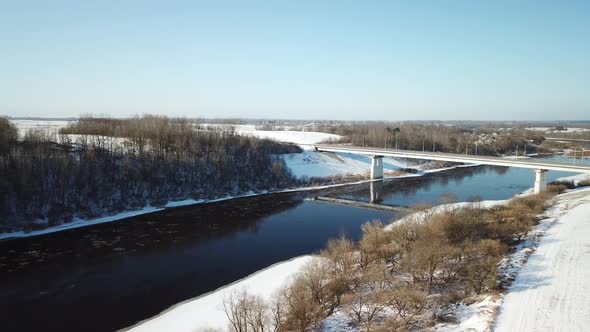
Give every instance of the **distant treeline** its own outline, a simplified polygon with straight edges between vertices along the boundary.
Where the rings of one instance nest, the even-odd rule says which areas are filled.
[[[0,119],[0,232],[52,225],[70,221],[74,217],[87,218],[150,205],[162,205],[171,200],[211,198],[254,191],[286,187],[294,184],[294,179],[279,154],[301,152],[298,147],[257,138],[236,135],[233,128],[197,130],[191,121],[153,116],[121,120],[86,117],[63,129],[57,134],[42,130],[29,130],[19,141],[17,129],[7,119]]]
[[[406,123],[393,124],[381,122],[368,122],[346,125],[320,126],[316,129],[321,131],[340,135],[346,138],[342,141],[358,146],[397,148],[407,150],[420,150],[454,153],[462,153],[475,154],[477,145],[477,155],[494,155],[511,153],[519,147],[522,152],[526,143],[528,153],[537,152],[538,146],[545,138],[538,132],[521,129],[504,130],[492,129],[472,129],[456,126],[452,126]]]

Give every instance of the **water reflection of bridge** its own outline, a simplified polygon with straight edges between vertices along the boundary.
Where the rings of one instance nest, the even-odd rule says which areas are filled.
[[[407,207],[401,206],[385,205],[381,203],[383,199],[383,181],[370,181],[370,194],[368,202],[364,201],[355,200],[340,198],[321,196],[317,196],[312,199],[316,201],[327,202],[338,204],[376,209],[392,211],[399,212],[407,212],[411,210]]]

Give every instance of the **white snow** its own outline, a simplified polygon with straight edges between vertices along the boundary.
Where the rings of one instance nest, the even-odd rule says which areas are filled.
[[[275,141],[292,143],[300,145],[304,148],[312,148],[305,145],[316,144],[321,142],[336,141],[340,140],[343,136],[320,132],[297,131],[289,130],[275,130],[269,131],[261,130],[257,130],[255,125],[233,125],[237,133],[241,135],[245,135],[275,140]],[[202,126],[209,127],[223,127],[229,125],[221,124],[202,124]]]
[[[529,130],[533,130],[546,132],[563,133],[570,133],[583,132],[590,131],[590,129],[588,128],[569,127],[564,130],[557,130],[556,131],[554,127],[531,127],[525,129]]]
[[[369,157],[351,154],[308,151],[299,153],[283,155],[283,159],[294,175],[299,178],[306,177],[328,177],[348,175],[359,175],[369,173],[371,166],[371,160]],[[383,159],[385,173],[397,170],[411,166],[406,162],[387,157]]]
[[[437,324],[434,329],[436,331],[442,331],[446,332],[457,331],[487,331],[495,318],[496,311],[500,305],[501,300],[497,297],[491,296],[487,296],[482,300],[470,305],[468,305],[461,303],[455,306],[455,315],[459,324]]]
[[[61,128],[65,127],[73,121],[65,120],[10,120],[17,128],[21,137],[30,129],[46,129],[56,133]]]
[[[506,295],[496,325],[496,331],[586,331],[590,325],[590,299],[589,295],[590,289],[590,189],[573,191],[559,196],[560,203],[554,213],[558,214],[552,226],[547,229],[536,250],[529,258]]]
[[[434,214],[439,213],[446,211],[452,211],[460,208],[472,206],[476,206],[482,208],[491,208],[495,206],[507,204],[511,199],[507,199],[505,200],[487,200],[476,202],[460,202],[445,204],[438,205],[428,209],[424,211],[415,212],[397,220],[388,225],[383,229],[387,230],[391,230],[401,224],[409,222],[422,222],[426,221],[426,218]]]
[[[580,181],[590,180],[590,173],[579,173],[581,174],[572,175],[574,176],[562,177],[555,180],[557,181],[570,181],[574,183],[576,186]]]
[[[355,325],[350,324],[351,319],[346,313],[339,309],[336,309],[335,312],[323,320],[321,327],[321,332],[340,332],[344,331],[349,332],[358,332],[360,328],[353,326]]]
[[[163,210],[163,208],[148,206],[138,210],[126,211],[108,216],[91,219],[74,218],[72,222],[50,227],[45,229],[28,232],[20,231],[16,232],[0,233],[0,239],[17,238],[34,236],[52,233],[65,230],[115,221],[135,216]]]
[[[245,290],[250,294],[259,296],[263,299],[268,301],[277,291],[286,286],[303,266],[316,258],[312,256],[302,256],[288,261],[275,264],[246,278],[212,292],[196,298],[185,301],[170,308],[159,315],[133,326],[128,330],[137,332],[148,331],[196,331],[210,329],[217,329],[226,332],[229,322],[223,308],[223,301],[233,294]]]

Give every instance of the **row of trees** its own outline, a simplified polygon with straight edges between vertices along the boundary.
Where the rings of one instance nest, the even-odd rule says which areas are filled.
[[[444,308],[474,294],[479,294],[501,287],[498,278],[498,265],[508,247],[518,243],[537,221],[537,216],[547,207],[551,197],[549,193],[513,199],[507,206],[484,208],[476,204],[460,208],[450,208],[438,213],[426,209],[387,231],[379,221],[364,225],[362,239],[356,243],[345,237],[330,241],[318,258],[304,268],[290,285],[268,302],[243,291],[225,299],[225,310],[230,322],[230,330],[243,332],[258,331],[307,331],[320,326],[326,317],[336,312],[344,313],[350,324],[364,331],[399,331],[424,329],[437,321],[449,319]],[[563,190],[552,186],[553,190]]]
[[[364,123],[355,123],[347,125],[323,126],[318,127],[319,130],[344,136],[344,141],[357,146],[396,148],[408,150],[422,150],[455,153],[462,153],[486,155],[492,155],[512,153],[519,145],[521,149],[529,142],[529,153],[536,152],[536,145],[541,143],[544,139],[538,132],[514,129],[509,131],[505,130],[471,129],[455,126],[435,125],[412,123],[402,123],[394,124],[379,122],[368,122]]]
[[[124,120],[84,118],[57,134],[42,130],[30,130],[18,141],[16,128],[6,119],[0,119],[0,231],[6,231],[34,227],[29,221],[37,220],[40,227],[67,222],[76,217],[88,218],[129,209],[140,208],[148,204],[161,205],[171,200],[191,198],[200,199],[290,186],[295,181],[279,154],[299,152],[299,147],[280,144],[272,141],[236,135],[232,128],[199,130],[190,121],[151,116]]]

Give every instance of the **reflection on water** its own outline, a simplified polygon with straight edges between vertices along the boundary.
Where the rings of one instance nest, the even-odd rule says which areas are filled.
[[[328,239],[345,233],[354,239],[360,238],[360,224],[372,219],[390,220],[397,216],[393,212],[302,200],[309,196],[338,196],[356,200],[407,206],[423,201],[436,203],[442,194],[452,192],[460,201],[476,196],[486,199],[504,199],[533,186],[533,170],[480,166],[432,174],[422,177],[370,183],[305,193],[275,194],[167,210],[111,223],[0,243],[0,311],[3,316],[2,331],[57,330],[109,331],[125,327],[152,316],[174,304],[210,291],[244,277],[273,263],[320,250]],[[548,172],[548,180],[569,174],[561,172]]]
[[[370,183],[370,195],[369,202],[372,203],[381,203],[383,199],[383,189],[384,185],[383,181],[374,181]]]
[[[410,206],[421,203],[439,204],[441,196],[451,193],[460,201],[469,201],[477,198],[491,200],[506,199],[531,188],[534,184],[534,170],[530,169],[514,168],[495,166],[478,166],[472,167],[459,168],[451,172],[434,173],[417,178],[408,178],[389,180],[385,181],[381,192],[375,192],[375,188],[367,184],[356,186],[355,190],[341,193],[336,196],[353,200],[366,201],[368,196],[371,200],[375,195],[380,197],[383,204],[392,205]],[[576,174],[565,172],[551,171],[547,173],[548,182],[558,178]]]

